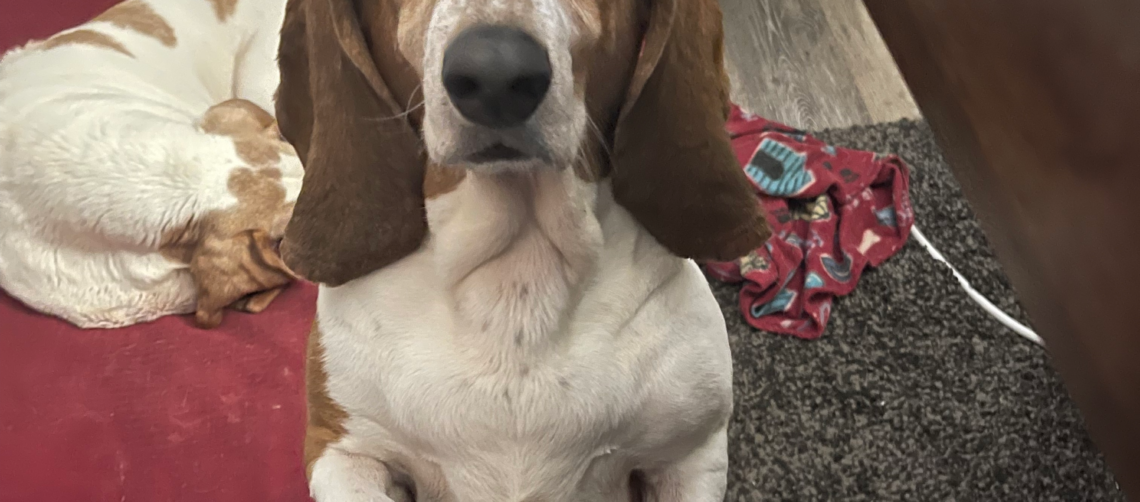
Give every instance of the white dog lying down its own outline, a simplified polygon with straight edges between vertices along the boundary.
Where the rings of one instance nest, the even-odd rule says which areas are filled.
[[[82,26],[9,52],[0,63],[0,286],[33,308],[60,317],[81,327],[118,327],[152,320],[164,315],[197,311],[199,325],[217,325],[227,305],[255,312],[265,308],[293,276],[277,255],[277,245],[301,185],[303,170],[294,150],[280,139],[271,113],[278,79],[275,57],[285,0],[235,2],[231,0],[127,0]]]

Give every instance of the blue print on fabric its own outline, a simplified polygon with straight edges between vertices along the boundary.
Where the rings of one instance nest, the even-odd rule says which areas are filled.
[[[775,313],[785,311],[796,297],[796,292],[785,289],[779,292],[770,302],[762,305],[754,305],[751,309],[751,313],[754,318],[758,318]]]
[[[805,280],[805,289],[811,289],[820,288],[825,285],[824,280],[815,272],[810,272]]]
[[[833,278],[841,283],[845,283],[849,282],[852,276],[852,272],[853,262],[852,258],[844,253],[843,261],[839,262],[829,255],[822,255],[821,260],[822,264],[827,273]]]
[[[813,183],[815,179],[812,173],[806,169],[806,155],[797,152],[786,145],[769,138],[765,138],[750,163],[745,168],[746,173],[762,190],[770,195],[780,197],[788,197],[797,195]]]
[[[889,206],[875,212],[878,222],[882,225],[894,228],[897,228],[897,215],[894,207]]]

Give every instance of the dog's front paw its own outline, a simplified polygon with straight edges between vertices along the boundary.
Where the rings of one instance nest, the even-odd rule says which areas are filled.
[[[313,465],[310,480],[310,494],[316,502],[413,502],[414,500],[407,491],[394,482],[391,473],[385,464],[373,458],[350,454],[334,449],[327,449]]]

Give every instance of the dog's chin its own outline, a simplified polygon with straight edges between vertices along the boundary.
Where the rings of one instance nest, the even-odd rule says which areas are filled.
[[[437,155],[432,155],[434,161],[444,165],[459,167],[478,172],[492,173],[499,172],[528,171],[540,169],[550,169],[558,167],[563,163],[556,162],[553,155],[547,150],[536,145],[524,146],[517,146],[509,145],[505,142],[492,142],[480,146],[455,149],[451,151],[441,152]]]
[[[430,121],[424,127],[424,137],[428,153],[432,161],[439,164],[483,172],[499,172],[541,169],[545,170],[566,168],[574,163],[579,152],[578,144],[571,141],[570,134],[559,134],[532,125],[508,130],[495,130],[479,127],[450,124],[440,127]]]
[[[464,163],[473,165],[516,164],[536,160],[536,156],[521,149],[506,145],[505,143],[494,143],[486,147],[481,148],[463,158]]]

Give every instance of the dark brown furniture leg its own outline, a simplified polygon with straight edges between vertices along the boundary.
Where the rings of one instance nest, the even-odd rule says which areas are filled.
[[[1130,498],[1140,500],[1140,88],[1140,2],[1124,0],[864,0],[984,226],[1035,325],[1046,340],[1054,362],[1086,418],[1092,434]]]

